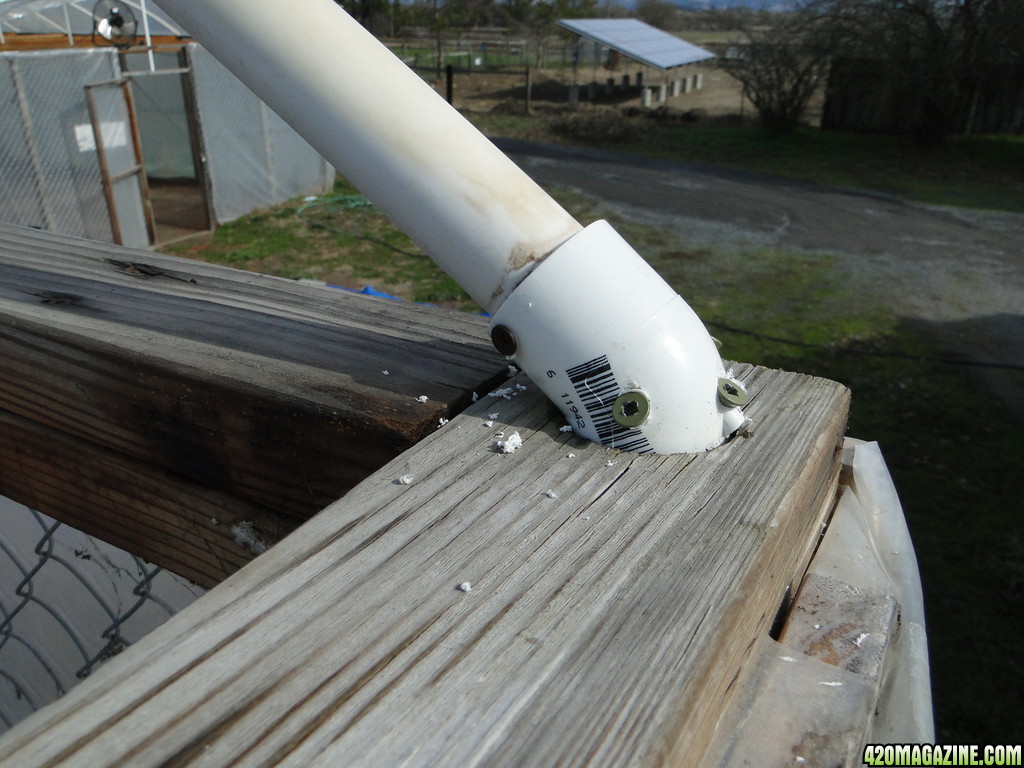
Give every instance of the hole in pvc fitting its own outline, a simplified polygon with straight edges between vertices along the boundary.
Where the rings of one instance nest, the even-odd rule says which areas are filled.
[[[501,325],[495,325],[491,331],[491,339],[493,344],[497,351],[506,357],[510,357],[514,355],[517,349],[517,340],[514,333],[507,326]]]

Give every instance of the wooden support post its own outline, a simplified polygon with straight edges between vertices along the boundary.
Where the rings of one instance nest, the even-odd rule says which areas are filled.
[[[533,83],[531,67],[527,66],[525,72],[525,88],[526,92],[525,99],[525,113],[530,116],[532,107],[532,87]]]
[[[369,297],[23,228],[0,225],[0,454],[0,492],[210,586],[254,555],[233,541],[231,524],[249,520],[269,545],[427,434],[505,376],[508,368],[487,341],[484,318]]]

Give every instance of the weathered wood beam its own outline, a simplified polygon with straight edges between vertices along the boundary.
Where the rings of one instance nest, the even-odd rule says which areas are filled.
[[[563,421],[533,389],[509,400],[485,399],[430,435],[54,704],[20,724],[0,741],[1,766],[225,765],[326,766],[698,766],[751,655],[760,648],[790,586],[799,583],[834,500],[849,393],[842,385],[800,375],[740,366],[737,373],[752,396],[753,433],[703,455],[635,456],[584,443],[560,430]],[[495,450],[497,431],[521,434],[524,445],[511,455]]]
[[[151,465],[4,411],[0,411],[0,487],[4,496],[57,517],[65,523],[166,568],[206,588],[212,588],[252,559],[266,545],[274,543],[299,526],[300,520],[194,482],[174,477]]]
[[[6,29],[4,33],[4,42],[0,44],[0,51],[17,51],[79,48],[83,50],[97,47],[97,42],[92,35],[73,34],[74,47],[70,46],[67,34],[63,33],[13,33]],[[180,38],[169,35],[158,35],[152,37],[153,46],[172,48],[176,46],[180,47],[184,41]]]
[[[88,487],[33,498],[52,502],[39,510],[97,533],[121,526],[139,537],[154,518],[152,497],[164,477],[166,499],[183,491],[198,504],[183,520],[208,514],[196,493],[202,487],[236,511],[251,509],[263,537],[270,542],[335,499],[373,471],[439,427],[439,422],[469,404],[473,390],[483,393],[506,376],[506,366],[487,341],[483,318],[347,293],[177,258],[0,224],[0,410],[38,426],[40,430],[21,428],[23,441],[51,430],[67,438],[53,443],[87,453],[95,449],[107,475],[136,476],[147,476],[150,490],[114,506],[98,486],[87,500]],[[30,486],[54,488],[69,478],[44,462],[29,463],[8,452],[0,471],[0,493],[16,498]],[[61,499],[77,498],[66,516]],[[41,443],[25,453],[39,455]]]

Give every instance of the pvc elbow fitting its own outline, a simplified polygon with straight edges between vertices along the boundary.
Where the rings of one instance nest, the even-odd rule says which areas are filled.
[[[577,434],[605,446],[630,451],[665,454],[706,451],[719,445],[746,422],[740,407],[719,397],[719,385],[727,376],[715,343],[693,310],[605,221],[594,222],[551,253],[515,289],[495,313],[489,329],[496,348],[517,364],[560,409]],[[746,396],[738,382],[729,382],[740,398]]]

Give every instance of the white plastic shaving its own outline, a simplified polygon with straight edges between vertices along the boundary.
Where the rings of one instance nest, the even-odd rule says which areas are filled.
[[[386,369],[385,369],[381,371],[382,374],[386,376],[390,374],[390,371]]]
[[[545,492],[545,496],[551,499],[556,499],[558,498],[558,494],[554,492],[555,491],[549,489]]]
[[[466,581],[459,584],[457,587],[458,590],[464,593],[471,592],[472,586],[470,582]]]
[[[822,681],[817,684],[820,685],[830,687],[838,687],[843,686],[843,682],[835,681]]]
[[[520,435],[517,430],[511,434],[507,439],[498,441],[497,446],[501,453],[510,454],[522,446],[523,442]]]
[[[395,480],[396,484],[404,485],[408,485],[412,483],[414,479],[412,475],[402,475]]]
[[[510,387],[506,388],[500,388],[488,393],[488,396],[496,398],[502,398],[508,400],[510,400],[514,392],[513,388]]]
[[[499,412],[495,412],[488,414],[488,418],[494,420],[492,419],[497,419],[499,415]]]
[[[267,550],[268,546],[256,531],[254,523],[250,521],[243,521],[232,525],[230,530],[236,544],[249,550],[252,554],[257,555],[261,554]]]
[[[428,402],[428,397],[424,395],[422,395],[416,398],[417,402],[424,403]]]
[[[559,431],[563,433],[572,432],[573,428],[569,425],[565,425],[561,427],[560,426]]]
[[[488,420],[484,422],[484,426],[488,428],[492,428],[494,424],[494,420]]]
[[[519,369],[514,365],[509,364],[508,367],[508,375],[510,378],[515,376],[519,374]]]

